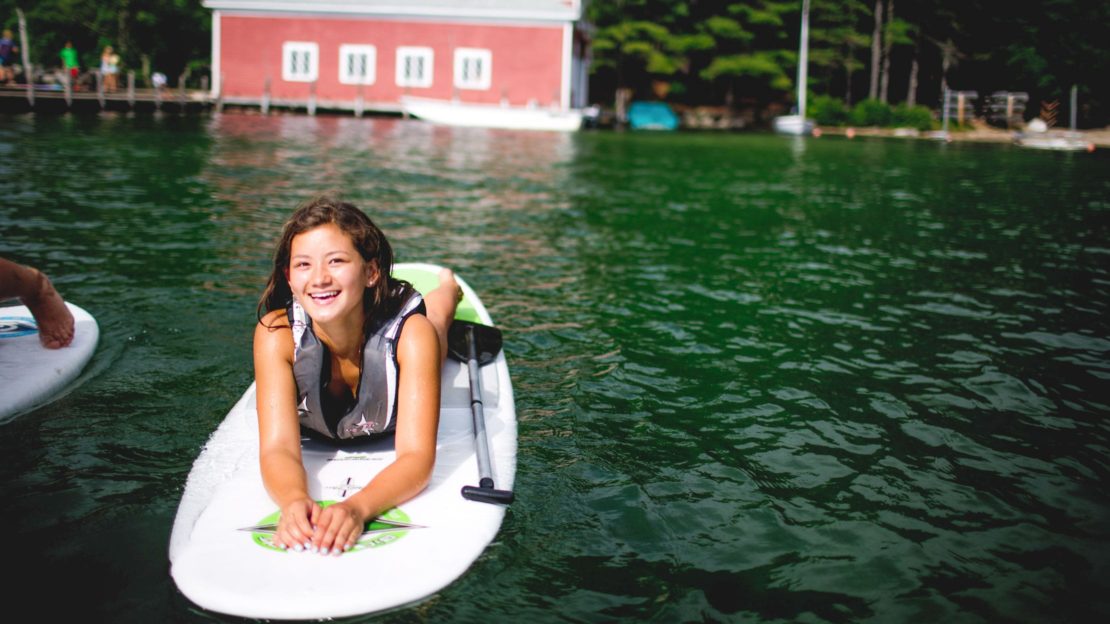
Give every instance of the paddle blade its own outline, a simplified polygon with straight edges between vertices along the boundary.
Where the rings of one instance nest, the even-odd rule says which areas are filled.
[[[502,335],[500,329],[467,321],[455,320],[449,328],[448,335],[448,349],[452,358],[464,363],[469,361],[469,355],[468,336],[473,336],[475,343],[475,350],[479,365],[484,365],[494,360],[502,347]]]

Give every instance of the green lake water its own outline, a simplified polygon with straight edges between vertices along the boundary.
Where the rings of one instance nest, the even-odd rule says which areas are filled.
[[[167,541],[186,477],[204,442],[252,380],[250,351],[256,304],[279,225],[300,200],[333,188],[367,210],[392,238],[399,259],[451,265],[480,293],[504,333],[520,425],[517,497],[496,540],[461,579],[418,606],[355,621],[444,622],[774,621],[779,622],[1090,622],[1110,618],[1110,153],[1046,154],[1010,146],[899,140],[796,139],[750,134],[523,133],[434,127],[417,121],[293,116],[130,117],[125,116],[0,116],[0,255],[44,268],[66,298],[93,313],[103,333],[94,358],[71,393],[0,425],[2,533],[9,542],[4,600],[14,611],[78,622],[234,621],[199,609],[177,592],[168,571]],[[351,591],[373,591],[373,576],[354,582]]]

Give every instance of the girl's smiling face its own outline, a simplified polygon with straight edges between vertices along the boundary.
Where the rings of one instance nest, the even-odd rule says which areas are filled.
[[[328,223],[296,235],[292,240],[289,266],[286,272],[286,277],[293,295],[315,323],[326,323],[340,319],[362,320],[363,293],[376,276],[372,266],[363,259],[350,238],[336,224]]]

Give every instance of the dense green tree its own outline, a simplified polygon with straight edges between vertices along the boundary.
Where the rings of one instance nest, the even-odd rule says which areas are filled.
[[[645,91],[654,78],[673,76],[680,61],[669,50],[671,35],[667,25],[675,20],[674,10],[661,0],[615,0],[611,2],[593,2],[587,5],[587,19],[596,26],[591,43],[594,60],[591,69],[608,95],[619,89],[629,88],[635,91]]]
[[[1035,106],[1044,101],[1060,101],[1066,108],[1071,87],[1075,85],[1079,90],[1079,124],[1105,124],[1110,113],[1110,83],[1106,80],[1110,72],[1110,2],[1077,2],[1069,0],[1043,0],[1035,5],[1008,8],[1005,19],[999,17],[993,25],[1000,35],[995,38],[996,44],[979,52],[983,65],[992,69],[991,75],[1004,77],[1007,85],[995,84],[999,88],[1028,91]]]
[[[200,0],[0,0],[0,19],[6,28],[16,31],[16,8],[21,8],[26,17],[32,64],[41,67],[54,67],[59,65],[58,53],[67,40],[72,41],[85,68],[98,67],[102,48],[109,44],[120,56],[123,71],[135,70],[141,82],[152,71],[162,71],[173,80],[186,71],[199,73],[209,65],[211,42],[211,12],[201,6]]]
[[[895,17],[895,0],[887,0],[887,7],[884,13],[885,19],[883,30],[883,56],[880,70],[879,87],[879,100],[884,103],[888,102],[891,71],[892,52],[895,45],[903,45],[912,44],[914,40],[911,35],[914,30],[914,26],[902,19]]]
[[[760,100],[789,91],[794,87],[791,70],[797,65],[798,1],[755,0],[743,3],[730,3],[725,6],[723,14],[713,16],[698,25],[702,33],[711,37],[716,43],[709,61],[698,73],[698,77],[711,82],[723,82],[725,86],[725,101],[731,104],[737,92],[755,95]],[[786,17],[791,15],[795,17],[792,26]]]
[[[981,103],[993,90],[1028,91],[1034,110],[1043,101],[1059,100],[1065,106],[1071,85],[1079,85],[1081,125],[1106,124],[1110,119],[1110,31],[1110,3],[1087,0],[1043,0],[1035,4],[1005,0],[811,0],[809,86],[814,94],[838,97],[848,106],[872,90],[877,100],[938,106],[943,88],[979,91]],[[792,101],[796,71],[801,0],[594,0],[585,3],[593,53],[591,92],[594,101],[610,102],[617,87],[630,88],[637,97],[661,97],[693,104],[734,103],[755,108]],[[211,12],[201,6],[201,0],[0,0],[0,24],[15,31],[17,6],[26,13],[33,65],[56,68],[64,41],[73,40],[85,68],[98,66],[101,48],[111,44],[122,58],[123,70],[136,70],[141,82],[150,71],[162,71],[173,80],[185,72],[202,76],[210,62]],[[875,8],[882,7],[876,35]]]
[[[811,5],[810,58],[812,80],[811,85],[819,85],[821,92],[826,94],[841,93],[846,104],[851,105],[853,101],[852,87],[854,73],[866,67],[859,55],[870,42],[869,36],[859,30],[858,26],[870,10],[865,0],[815,0]]]

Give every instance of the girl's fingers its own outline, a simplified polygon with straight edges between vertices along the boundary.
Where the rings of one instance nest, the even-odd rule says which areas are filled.
[[[336,542],[336,536],[343,532],[344,534],[350,530],[350,515],[343,509],[333,511],[319,543],[321,554],[330,554]]]
[[[289,505],[281,514],[276,542],[284,548],[300,551],[312,548],[312,538],[314,531],[312,518],[317,515],[319,507],[313,501],[305,500]]]
[[[309,515],[311,526],[315,527],[319,522],[320,516],[322,512],[322,508],[315,501],[311,501],[311,509]]]
[[[353,514],[344,507],[337,505],[323,511],[321,518],[315,542],[318,553],[336,555],[341,554],[349,543],[353,543],[353,537],[361,533],[361,528]]]
[[[320,513],[320,506],[313,501],[307,501],[307,506],[304,515],[300,517],[302,530],[305,532],[305,537],[310,539],[315,530]]]
[[[282,514],[274,542],[281,548],[298,552],[307,551],[336,556],[353,548],[362,532],[362,527],[353,511],[340,504],[322,508],[313,502],[306,501],[302,504],[292,505]]]
[[[345,552],[350,550],[356,544],[361,533],[361,527],[356,526],[348,536],[342,545],[342,551]]]

